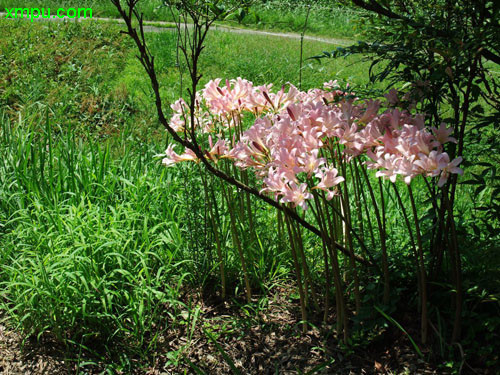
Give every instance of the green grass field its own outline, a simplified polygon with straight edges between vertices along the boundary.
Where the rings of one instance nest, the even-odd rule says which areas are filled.
[[[4,57],[16,61],[13,68],[4,65],[5,75],[8,79],[1,100],[15,111],[41,101],[50,106],[50,115],[78,127],[89,129],[97,127],[112,132],[130,113],[143,107],[151,108],[149,83],[143,79],[141,66],[135,57],[130,41],[118,34],[120,26],[106,25],[99,26],[89,21],[81,25],[62,26],[55,24],[35,25],[10,20],[1,23],[2,33],[12,35],[12,41],[4,39],[1,45]],[[257,84],[272,83],[278,87],[289,82],[298,86],[299,75],[300,41],[295,39],[282,39],[278,37],[241,34],[214,31],[209,34],[207,51],[202,58],[203,85],[211,79],[218,77],[231,79],[241,76]],[[306,58],[336,47],[332,44],[305,40],[302,89],[317,87],[327,80],[337,79],[341,82],[362,85],[368,81],[368,62],[361,62],[359,57],[335,60],[322,64]],[[159,71],[164,92],[168,100],[175,101],[180,95],[179,72],[176,53],[176,34],[172,31],[158,34],[154,33],[147,34],[159,60]],[[96,45],[93,49],[86,48],[88,43]],[[68,53],[57,52],[69,48]],[[23,51],[23,58],[16,57]],[[30,77],[37,77],[35,83]],[[138,103],[138,108],[130,108]]]
[[[233,25],[232,26],[266,30],[295,32],[301,33],[305,28],[308,3],[300,0],[290,0],[286,2],[280,1],[255,1],[248,12],[242,15],[240,19],[235,16],[231,16],[221,24]],[[312,3],[306,30],[306,34],[329,37],[362,38],[364,33],[363,20],[363,14],[344,7],[334,2],[320,1]],[[68,8],[72,7],[83,8],[92,8],[92,17],[107,17],[116,18],[120,15],[109,0],[86,0],[80,1],[76,4],[68,0],[48,0],[42,2],[38,0],[25,0],[21,2],[10,0],[0,0],[0,9],[17,7],[36,8],[50,8],[53,14],[59,7]],[[175,21],[170,9],[164,6],[161,0],[139,1],[139,7],[146,20],[153,21]]]

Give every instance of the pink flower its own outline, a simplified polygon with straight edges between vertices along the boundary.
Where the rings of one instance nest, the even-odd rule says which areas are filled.
[[[419,159],[415,161],[415,165],[420,168],[420,173],[427,175],[425,176],[433,177],[437,176],[441,173],[442,169],[448,165],[449,161],[449,157],[447,153],[441,153],[433,149],[428,155],[423,154],[419,154]]]
[[[340,88],[340,87],[337,80],[331,80],[329,81],[324,83],[323,86],[325,90],[332,90]]]
[[[318,157],[319,149],[314,149],[309,153],[304,154],[298,158],[299,162],[304,167],[300,170],[307,173],[308,177],[311,177],[314,172],[322,165],[326,163],[326,158]]]
[[[278,149],[272,154],[274,158],[273,164],[278,167],[281,173],[283,173],[288,180],[293,181],[297,181],[296,175],[304,170],[299,163],[297,156],[297,148],[290,148],[282,147]]]
[[[264,99],[264,103],[265,108],[271,109],[277,112],[284,108],[295,100],[299,93],[296,87],[290,84],[288,92],[285,92],[285,86],[282,87],[280,91],[275,94],[269,91],[270,86],[263,86],[257,87]],[[259,104],[263,102],[261,98],[258,100]]]
[[[165,150],[165,155],[166,157],[162,159],[162,163],[167,166],[170,166],[176,163],[183,161],[193,161],[197,162],[198,158],[192,150],[188,149],[186,149],[184,153],[182,155],[178,155],[173,149],[173,145],[168,145],[166,152]]]
[[[327,192],[326,200],[331,200],[336,193],[336,189],[332,190],[330,189],[336,186],[345,180],[345,178],[341,176],[337,176],[338,172],[336,168],[330,167],[328,168],[324,168],[315,174],[315,177],[319,178],[320,182],[313,188],[323,190]]]
[[[223,81],[219,78],[211,81],[206,84],[205,88],[202,92],[202,95],[211,111],[219,115],[229,115],[234,112],[238,113],[244,110],[249,110],[247,103],[247,99],[253,90],[253,84],[250,82],[239,77],[235,80],[226,80],[226,84],[225,87],[220,87],[220,82]]]
[[[286,185],[285,180],[283,173],[279,173],[276,168],[271,167],[269,170],[268,175],[263,181],[265,186],[260,192],[273,192],[275,195],[275,199],[277,199],[278,195],[283,193],[286,189]]]
[[[399,98],[398,97],[398,92],[396,89],[392,88],[393,89],[390,89],[388,93],[384,95],[388,102],[389,106],[393,107],[397,106],[400,102]]]
[[[395,182],[400,175],[408,185],[416,176],[439,177],[438,185],[442,186],[451,173],[463,173],[459,166],[461,157],[450,162],[448,154],[443,151],[443,144],[457,141],[450,136],[453,131],[442,124],[431,132],[425,128],[425,116],[421,114],[413,115],[407,110],[391,108],[379,114],[381,103],[377,100],[361,100],[340,90],[336,81],[326,82],[323,89],[312,89],[306,92],[299,91],[294,85],[283,86],[278,92],[272,92],[272,85],[254,87],[252,82],[239,78],[232,80],[215,79],[209,82],[201,92],[196,93],[193,125],[189,107],[181,98],[171,106],[174,112],[170,124],[176,131],[193,130],[199,133],[210,133],[208,137],[204,136],[204,155],[215,163],[223,157],[233,161],[235,166],[242,169],[251,169],[263,183],[262,192],[274,193],[275,199],[307,209],[307,201],[313,197],[306,182],[317,182],[313,188],[325,191],[329,200],[336,194],[336,186],[345,179],[328,163],[341,160],[346,163],[365,154],[370,160],[365,162],[368,168],[376,170],[375,175]],[[163,163],[169,165],[188,160],[197,161],[196,155],[189,149],[179,156],[170,144],[165,153]],[[390,106],[400,105],[401,101],[396,90],[392,88],[386,96]],[[245,130],[246,122],[244,116],[255,117],[254,123]]]
[[[366,104],[366,109],[364,113],[358,120],[358,122],[363,123],[369,123],[377,114],[379,110],[380,106],[380,102],[378,100],[372,101],[374,100],[369,100]]]
[[[362,140],[358,136],[358,127],[355,123],[350,126],[346,124],[345,127],[339,129],[337,133],[337,137],[339,138],[339,144],[344,145],[346,153],[354,155],[358,155],[363,151],[363,145],[360,141]]]
[[[312,194],[307,191],[307,184],[303,183],[298,186],[295,182],[291,182],[291,183],[287,185],[284,194],[283,198],[280,200],[284,203],[292,203],[294,207],[300,206],[302,209],[307,210],[308,206],[306,201],[313,198]]]
[[[214,145],[213,143],[211,135],[209,135],[209,145],[210,149],[209,154],[213,160],[215,156],[223,156],[227,154],[228,150],[227,146],[226,145],[226,140],[222,139],[218,139],[216,143]]]
[[[391,182],[395,182],[398,174],[397,169],[400,159],[397,155],[385,153],[382,151],[376,154],[369,150],[368,149],[367,155],[374,161],[366,163],[369,169],[378,169],[376,173],[376,177],[380,177],[389,178]]]
[[[444,167],[442,171],[441,176],[438,182],[438,187],[442,187],[444,185],[448,178],[451,173],[453,173],[463,175],[463,171],[460,167],[459,169],[458,166],[462,161],[462,157],[459,157],[454,159],[454,160]]]
[[[441,123],[439,128],[432,127],[432,131],[436,142],[435,145],[438,146],[442,145],[448,142],[457,143],[456,139],[450,136],[453,132],[453,127],[447,128],[445,123]]]
[[[189,113],[189,109],[187,103],[181,98],[171,105],[172,110],[173,108],[174,114],[170,121],[170,126],[177,132],[183,131],[185,126],[185,116]]]

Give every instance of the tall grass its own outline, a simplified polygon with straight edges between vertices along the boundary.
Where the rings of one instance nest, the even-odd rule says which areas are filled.
[[[0,116],[0,151],[3,157],[0,163],[0,241],[2,248],[0,255],[0,308],[8,313],[9,320],[27,336],[50,339],[63,344],[72,352],[76,347],[111,365],[132,366],[129,361],[144,360],[154,355],[159,339],[186,323],[186,315],[192,308],[184,296],[192,288],[205,288],[213,296],[218,289],[213,233],[206,223],[205,196],[191,187],[201,184],[202,175],[188,174],[186,169],[164,169],[155,155],[163,148],[163,140],[145,142],[133,132],[130,126],[125,126],[118,135],[105,140],[89,132],[85,138],[75,136],[75,130],[56,127],[47,116],[40,118],[38,113],[12,122],[3,112]],[[252,242],[242,227],[237,229],[241,233],[244,245],[253,262],[250,270],[252,286],[263,291],[273,287],[273,283],[286,279],[289,270],[287,253],[277,247],[273,232],[261,233],[258,242]],[[239,261],[231,244],[229,223],[222,214],[217,223],[224,255],[228,285],[228,296],[238,296],[244,291]],[[272,213],[264,212],[254,221],[262,230],[273,220]],[[226,210],[218,194],[217,198],[222,212]],[[116,357],[125,353],[125,357],[117,361]]]
[[[83,344],[99,353],[104,346],[112,353],[118,353],[111,345],[128,345],[128,350],[138,355],[153,349],[158,335],[178,320],[180,308],[179,291],[188,268],[189,256],[180,254],[188,250],[179,224],[177,184],[171,173],[159,167],[154,158],[155,144],[133,144],[124,130],[122,137],[106,144],[95,143],[91,138],[86,142],[75,139],[72,132],[61,135],[54,134],[50,121],[46,121],[40,132],[40,125],[23,118],[12,124],[3,113],[0,118],[0,149],[3,156],[0,166],[0,209],[1,225],[0,281],[2,288],[1,306],[27,335],[53,336],[58,342]]]

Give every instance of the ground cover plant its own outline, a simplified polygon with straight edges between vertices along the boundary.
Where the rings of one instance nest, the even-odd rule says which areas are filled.
[[[193,62],[181,58],[189,49],[176,32],[136,35],[155,55],[158,92],[143,77],[132,41],[118,33],[119,27],[93,24],[35,25],[9,22],[0,26],[16,43],[3,39],[0,89],[2,109],[0,184],[1,188],[2,308],[12,326],[48,346],[59,346],[66,364],[56,371],[152,372],[163,368],[173,372],[214,373],[310,372],[389,371],[411,373],[421,371],[493,371],[496,364],[498,262],[491,211],[476,208],[495,206],[494,156],[481,155],[483,165],[473,166],[449,157],[450,125],[424,128],[425,119],[410,108],[410,95],[386,90],[386,81],[367,89],[370,62],[352,65],[356,56],[321,64],[303,60],[301,75],[299,42],[224,33],[209,33],[196,67],[203,75],[194,86],[189,71]],[[433,264],[427,246],[439,222],[428,190],[436,193],[465,164],[463,179],[479,183],[458,185],[455,206],[457,240],[463,244],[464,332],[458,344],[450,344],[456,292],[447,275],[453,268],[447,246],[440,267]],[[197,148],[174,146],[174,134],[164,135],[151,96],[162,95],[169,121],[182,143],[199,142]],[[236,189],[210,173],[209,165],[240,181]],[[305,41],[302,56],[316,55],[326,46]],[[61,63],[54,53],[64,41],[71,51]],[[288,148],[279,139],[289,139],[302,144],[300,154]],[[402,161],[398,168],[386,163],[385,154]],[[284,129],[294,129],[287,137],[275,137]],[[50,48],[39,48],[45,39],[54,40]],[[417,149],[404,146],[409,139],[419,144]],[[495,128],[487,125],[482,129],[494,137]],[[479,234],[471,238],[472,224],[478,225]],[[442,277],[432,278],[432,270],[444,271]],[[401,177],[395,175],[412,179],[410,191]],[[405,158],[419,161],[410,169]],[[378,176],[363,165],[368,160]],[[45,78],[35,84],[31,75]],[[492,225],[491,236],[483,230]],[[423,291],[428,286],[427,304]]]

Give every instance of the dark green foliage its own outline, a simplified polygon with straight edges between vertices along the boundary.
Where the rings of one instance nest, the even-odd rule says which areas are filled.
[[[498,322],[490,316],[486,325],[477,324],[471,301],[475,300],[477,304],[491,313],[498,310],[498,302],[486,303],[472,291],[477,289],[488,295],[487,289],[496,297],[500,291],[498,283],[491,278],[499,264],[498,245],[500,226],[498,207],[500,186],[497,175],[499,130],[498,121],[500,106],[499,96],[500,84],[497,71],[500,63],[500,47],[498,35],[500,6],[494,1],[468,1],[456,2],[436,0],[422,1],[400,1],[353,0],[346,3],[370,13],[370,42],[360,42],[348,47],[339,47],[331,52],[325,52],[315,59],[336,58],[360,54],[370,63],[370,82],[384,82],[388,88],[395,87],[401,90],[400,98],[407,107],[427,114],[426,124],[437,127],[443,122],[454,127],[457,144],[451,144],[447,151],[451,157],[460,156],[464,157],[465,177],[452,179],[446,187],[423,202],[428,205],[421,220],[426,229],[423,238],[428,254],[431,300],[438,315],[439,328],[435,335],[444,346],[452,330],[451,341],[456,341],[460,335],[460,318],[464,318],[464,345],[472,345],[472,337],[489,337],[488,327],[497,327]],[[433,201],[445,208],[448,202],[454,203],[454,211],[444,210],[442,214],[455,222],[456,230],[450,232],[451,226],[438,226],[440,218],[437,208],[429,205]],[[453,301],[452,308],[441,303],[445,297]],[[456,308],[454,329],[450,321],[453,308]],[[483,257],[489,257],[492,268],[485,266]],[[455,346],[447,355],[457,354]],[[437,318],[431,316],[431,323]],[[463,205],[467,200],[471,205]]]

